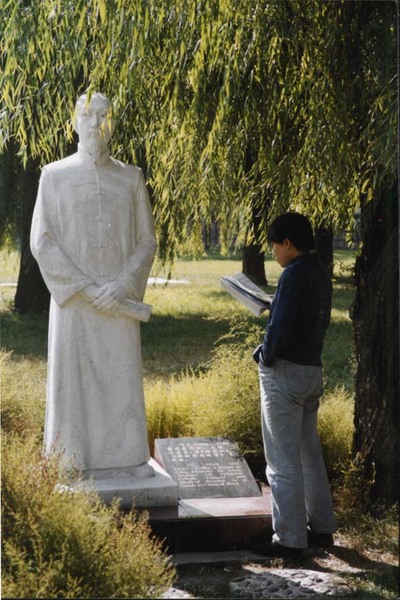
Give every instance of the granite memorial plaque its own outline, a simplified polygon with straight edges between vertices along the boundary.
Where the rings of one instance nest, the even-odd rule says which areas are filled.
[[[210,438],[187,438],[167,438],[155,440],[155,459],[177,483],[179,487],[179,498],[184,499],[200,498],[247,497],[262,496],[262,494],[245,460],[241,455],[237,446],[228,439],[216,437]]]

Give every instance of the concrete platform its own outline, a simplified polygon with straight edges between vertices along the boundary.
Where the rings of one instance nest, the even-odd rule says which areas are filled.
[[[250,540],[267,535],[272,529],[270,494],[270,487],[264,486],[262,490],[262,497],[228,498],[207,498],[179,500],[178,506],[172,507],[156,507],[147,509],[149,516],[149,522],[153,532],[158,538],[163,539],[167,550],[172,553],[223,551],[247,549]]]
[[[104,503],[110,504],[115,497],[120,498],[120,505],[122,509],[129,509],[133,506],[137,508],[160,507],[177,507],[178,503],[178,485],[154,459],[150,459],[149,464],[155,470],[155,476],[147,478],[140,479],[123,475],[108,476],[104,478],[91,479],[84,482],[80,482],[79,486],[83,485],[89,489],[96,491]]]

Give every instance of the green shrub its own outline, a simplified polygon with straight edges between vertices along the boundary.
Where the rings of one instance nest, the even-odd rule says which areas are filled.
[[[151,452],[153,451],[154,444],[154,440],[158,438],[181,437],[192,435],[192,428],[191,428],[193,405],[193,396],[196,391],[196,380],[189,373],[181,378],[170,377],[167,382],[163,380],[157,380],[150,383],[152,384],[145,383],[146,411],[148,435]]]
[[[247,344],[228,344],[217,349],[210,369],[205,373],[201,374],[197,382],[195,397],[195,407],[192,426],[195,437],[222,436],[236,441],[244,456],[263,454],[260,421],[260,403],[257,368],[252,358],[252,352]]]
[[[258,372],[252,357],[252,351],[259,342],[260,332],[259,327],[249,328],[248,323],[239,321],[223,339],[216,349],[212,360],[195,373],[190,371],[178,378],[171,378],[167,384],[161,381],[149,384],[146,388],[146,397],[149,437],[152,443],[156,437],[179,437],[184,436],[207,437],[221,436],[237,441],[244,456],[262,459],[263,453],[260,419],[260,405]],[[350,458],[353,432],[353,398],[344,388],[336,388],[324,396],[321,403],[318,426],[326,464],[330,475],[335,476],[347,465]]]
[[[146,516],[133,511],[128,514],[122,514],[117,505],[107,507],[101,503],[96,494],[59,491],[56,486],[60,479],[59,461],[55,457],[44,459],[34,439],[7,434],[3,443],[2,501],[2,589],[4,597],[17,598],[82,598],[158,598],[171,584],[175,572],[168,559],[162,552],[159,542],[151,538]]]
[[[325,462],[330,476],[337,476],[349,463],[351,456],[352,443],[354,427],[353,419],[354,403],[352,396],[345,390],[337,387],[333,392],[328,393],[322,398],[319,413],[318,428],[324,455]]]
[[[262,455],[262,444],[260,424],[260,406],[257,369],[251,355],[259,332],[258,328],[247,333],[240,321],[224,339],[226,343],[216,348],[213,359],[196,372],[188,372],[176,378],[171,378],[168,384],[159,381],[146,385],[146,406],[150,444],[158,437],[181,437],[185,436],[206,437],[224,437],[236,441],[244,455]]]
[[[399,552],[399,508],[398,504],[390,506],[381,501],[374,500],[371,493],[374,482],[374,473],[369,478],[366,474],[370,470],[366,468],[364,456],[359,453],[352,459],[348,461],[348,465],[343,470],[335,488],[334,496],[336,513],[340,529],[351,539],[352,547],[362,553],[366,547],[370,549],[378,549],[382,552],[387,552],[397,556]]]

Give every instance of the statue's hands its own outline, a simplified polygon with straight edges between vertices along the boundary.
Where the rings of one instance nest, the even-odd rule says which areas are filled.
[[[115,309],[127,296],[128,290],[127,285],[121,281],[112,281],[114,282],[109,282],[97,289],[96,298],[92,304],[96,308],[103,311],[107,311]]]

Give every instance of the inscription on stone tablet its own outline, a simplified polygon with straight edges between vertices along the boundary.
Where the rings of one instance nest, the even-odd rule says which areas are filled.
[[[182,499],[212,497],[238,497],[261,496],[261,492],[246,462],[233,442],[224,438],[174,438],[156,439],[155,444],[155,459],[179,485],[179,495]]]

